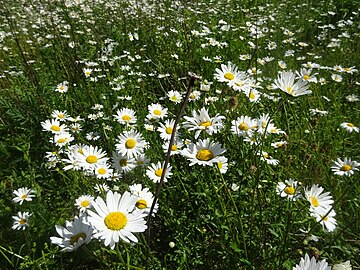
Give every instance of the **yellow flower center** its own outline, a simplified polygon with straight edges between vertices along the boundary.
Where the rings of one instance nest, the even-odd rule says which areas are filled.
[[[131,117],[128,115],[124,115],[123,117],[122,115],[122,120],[127,121],[131,120]]]
[[[310,78],[310,76],[308,75],[304,75],[303,78],[305,80],[309,80]]]
[[[104,168],[99,168],[98,171],[98,173],[102,175],[106,173],[106,169]]]
[[[89,206],[90,204],[91,203],[87,200],[85,200],[81,202],[80,205],[85,208]]]
[[[222,162],[217,162],[217,165],[220,171],[223,167],[223,166]]]
[[[61,138],[56,141],[59,143],[65,143],[67,140],[67,138]]]
[[[256,96],[255,95],[253,92],[250,92],[249,97],[251,99],[255,99]]]
[[[240,86],[238,87],[244,86],[244,82],[242,81],[238,81],[234,84],[238,86]]]
[[[105,217],[104,222],[108,229],[113,230],[120,230],[124,228],[126,226],[127,222],[127,218],[125,214],[121,212],[111,212]]]
[[[287,87],[286,90],[289,94],[293,94],[294,90],[292,87]]]
[[[26,199],[27,197],[27,195],[25,194],[20,197],[22,199]]]
[[[249,129],[248,125],[244,122],[242,122],[238,127],[239,129],[245,131],[249,130]]]
[[[157,177],[161,177],[163,170],[164,169],[160,168],[156,170],[155,169],[155,174]]]
[[[171,134],[173,130],[173,128],[171,127],[167,127],[165,130],[165,131],[167,134]]]
[[[60,90],[64,90],[64,86],[62,84],[59,88]]]
[[[127,162],[128,164],[127,159],[124,158],[119,160],[119,164],[122,168],[123,167],[127,166]]]
[[[127,140],[126,139],[125,146],[127,149],[133,149],[136,145],[136,141],[133,139],[131,138]]]
[[[319,206],[319,202],[318,201],[315,197],[311,196],[309,197],[311,201],[310,200],[311,204],[315,207],[318,207]]]
[[[63,113],[59,113],[57,116],[62,119],[64,118],[64,114]]]
[[[161,114],[161,111],[156,109],[156,110],[153,111],[154,114],[158,116],[162,115]]]
[[[352,169],[353,168],[349,165],[346,164],[344,165],[339,169],[342,171],[348,171]]]
[[[325,216],[321,215],[319,216],[323,219],[321,220],[327,221],[328,220],[328,216]]]
[[[98,159],[97,157],[93,155],[89,155],[86,159],[86,162],[92,164],[96,163]]]
[[[195,97],[194,93],[193,95],[192,93],[190,96],[190,99],[194,99]]]
[[[179,99],[175,96],[172,96],[171,99],[173,101],[177,101]]]
[[[145,200],[141,199],[136,202],[136,207],[140,209],[144,209],[147,208],[147,202]]]
[[[268,159],[270,157],[268,153],[263,153],[263,157],[266,159]]]
[[[208,161],[214,158],[214,156],[211,150],[207,149],[201,149],[201,151],[200,149],[196,155],[196,158],[199,160],[204,161]]]
[[[84,154],[82,147],[81,149],[80,147],[77,151],[79,152],[77,153]]]
[[[171,151],[176,151],[177,149],[177,145],[173,144],[171,147]]]
[[[224,75],[224,77],[228,80],[234,80],[235,77],[233,73],[229,72],[226,72]]]
[[[284,191],[287,195],[294,195],[295,191],[295,188],[291,186],[289,186],[285,188]]]
[[[212,125],[213,124],[209,121],[207,121],[200,123],[199,126],[202,126],[206,128]]]
[[[22,225],[26,224],[27,222],[27,220],[25,219],[20,219],[19,223]]]
[[[86,239],[86,234],[82,232],[80,233],[79,233],[75,235],[70,238],[70,245],[72,245],[78,242],[80,238],[84,240]]]
[[[350,123],[345,124],[349,127],[353,127],[355,126],[351,123]]]
[[[53,125],[49,128],[52,130],[57,132],[60,131],[60,127],[55,125]]]

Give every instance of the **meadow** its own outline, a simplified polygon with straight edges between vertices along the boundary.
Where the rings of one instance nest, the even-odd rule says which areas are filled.
[[[360,79],[358,71],[360,59],[360,4],[355,0],[214,1],[88,0],[11,1],[1,0],[0,6],[0,269],[248,269],[339,270],[360,269],[360,105]]]

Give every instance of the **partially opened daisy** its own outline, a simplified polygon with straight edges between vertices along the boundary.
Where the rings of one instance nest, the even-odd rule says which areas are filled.
[[[190,162],[190,166],[197,164],[205,166],[205,165],[210,166],[211,166],[221,160],[219,158],[221,154],[222,154],[226,151],[219,143],[215,142],[211,142],[209,138],[204,140],[199,140],[196,144],[192,143],[189,144],[188,147],[182,150],[182,155],[186,157]]]
[[[350,176],[355,173],[353,172],[360,170],[356,167],[360,166],[360,163],[351,160],[351,158],[349,158],[345,157],[343,162],[339,157],[337,160],[336,160],[331,168],[331,169],[334,173],[334,174],[342,176]]]
[[[310,207],[310,211],[313,212],[323,213],[323,210],[327,211],[332,207],[332,203],[334,202],[331,195],[330,196],[330,192],[324,192],[323,194],[324,189],[316,184],[314,184],[310,189],[308,188],[305,189],[305,198],[309,201],[311,205]]]
[[[301,79],[295,82],[295,79],[296,75],[291,71],[287,72],[288,71],[283,71],[278,75],[278,79],[274,81],[273,87],[281,90],[295,97],[307,94],[311,94],[313,92],[310,90],[308,90],[308,82]]]
[[[31,214],[28,212],[18,212],[17,216],[14,216],[12,217],[14,221],[12,228],[12,229],[17,230],[21,230],[19,229],[25,230],[29,225],[29,219],[32,214]]]
[[[110,246],[111,249],[114,249],[115,245],[120,239],[128,243],[134,242],[138,242],[138,240],[133,233],[146,231],[147,226],[144,218],[147,214],[142,211],[134,211],[137,200],[138,202],[138,197],[127,192],[122,195],[116,192],[108,191],[106,197],[106,202],[101,197],[97,197],[93,204],[95,211],[88,210],[89,215],[88,220],[94,228],[96,232],[93,237],[104,240],[105,246]]]
[[[69,252],[73,251],[77,249],[81,246],[90,242],[92,237],[93,231],[93,227],[86,222],[86,218],[83,216],[75,216],[74,221],[70,222],[71,221],[66,221],[66,228],[62,226],[58,225],[55,226],[57,232],[60,237],[50,237],[51,242],[63,248],[62,251],[66,251]]]
[[[184,128],[189,130],[190,131],[196,130],[195,135],[195,139],[197,139],[202,131],[204,131],[209,134],[212,135],[213,133],[217,133],[223,126],[223,122],[222,122],[225,118],[225,117],[218,114],[217,114],[213,117],[209,116],[208,110],[203,107],[198,111],[192,111],[192,117],[184,116],[185,121],[186,120],[183,124]]]
[[[293,270],[331,270],[331,266],[328,266],[328,264],[325,259],[319,262],[316,261],[315,257],[309,258],[308,254],[306,254],[304,258],[301,259],[299,264],[294,267],[293,266]]]
[[[135,131],[125,131],[125,132],[119,135],[118,138],[118,142],[119,143],[115,144],[117,150],[120,154],[125,155],[129,158],[131,158],[142,153],[144,149],[146,141],[143,138],[141,134]]]
[[[35,197],[34,192],[34,190],[30,189],[26,188],[28,187],[23,187],[14,191],[13,193],[15,196],[13,199],[13,200],[15,203],[19,203],[20,205],[25,201],[32,201],[32,198]]]

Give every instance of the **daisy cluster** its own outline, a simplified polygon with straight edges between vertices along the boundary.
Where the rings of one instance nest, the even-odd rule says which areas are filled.
[[[35,191],[26,187],[23,187],[13,191],[14,199],[13,197],[13,202],[17,203],[21,206],[24,202],[31,202],[35,196]],[[25,230],[28,226],[29,228],[29,220],[32,215],[32,213],[28,212],[23,212],[19,211],[16,216],[12,216],[14,222],[13,223],[12,229],[17,230]]]
[[[352,268],[350,261],[346,261],[346,262],[336,264],[331,267],[326,260],[327,259],[324,259],[318,262],[314,256],[310,258],[308,254],[306,254],[300,261],[300,263],[294,267],[293,266],[293,270],[344,270],[351,270]]]

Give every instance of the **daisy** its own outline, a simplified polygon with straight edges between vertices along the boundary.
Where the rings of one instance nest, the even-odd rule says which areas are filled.
[[[129,172],[135,168],[136,166],[135,158],[131,157],[130,158],[125,155],[115,152],[113,152],[112,163],[113,161],[113,167],[120,173],[125,173]]]
[[[351,270],[352,268],[350,261],[346,261],[346,262],[341,263],[333,265],[333,266],[332,270]]]
[[[192,102],[190,101],[195,101],[199,99],[201,95],[201,92],[196,90],[192,92],[189,97],[189,101]]]
[[[156,164],[152,163],[147,169],[146,171],[146,175],[155,183],[156,183],[160,182],[161,176],[163,172],[163,164],[160,163],[162,162],[157,162]],[[166,170],[164,178],[164,182],[167,182],[167,179],[172,175],[171,171],[172,167],[169,165]]]
[[[296,82],[295,81],[295,75],[292,71],[286,72],[287,71],[283,71],[278,75],[278,79],[274,81],[273,88],[277,88],[285,92],[290,95],[294,96],[295,97],[307,94],[311,94],[312,92],[310,89],[309,91],[307,86],[308,82],[301,79]]]
[[[349,102],[355,102],[359,101],[359,97],[357,95],[353,94],[346,96],[346,100]]]
[[[228,169],[228,160],[227,158],[223,156],[219,156],[218,160],[215,164],[215,166],[217,166],[219,170],[222,174],[226,173]]]
[[[54,110],[51,115],[51,117],[60,121],[64,121],[69,120],[72,118],[67,114],[66,110],[64,111]]]
[[[334,218],[336,214],[334,210],[332,210],[328,213],[329,210],[325,209],[322,209],[316,212],[312,212],[311,215],[312,216],[316,218],[316,221],[320,223],[326,231],[331,232],[335,230],[336,228],[337,223],[335,218]]]
[[[215,142],[211,142],[209,138],[207,139],[198,141],[196,144],[192,143],[189,144],[188,147],[182,150],[182,155],[187,158],[190,162],[190,166],[197,164],[205,166],[205,165],[210,166],[211,166],[219,161],[219,156],[226,151],[220,144]]]
[[[106,184],[96,184],[94,187],[95,191],[99,193],[105,193],[109,191],[110,190],[108,185]]]
[[[245,90],[245,93],[247,97],[248,97],[250,102],[257,102],[260,98],[261,97],[260,92],[254,89],[253,89],[249,88],[251,89]]]
[[[28,220],[29,222],[29,217],[33,214],[31,214],[28,212],[23,212],[25,213],[18,212],[18,215],[16,216],[12,216],[12,217],[14,221],[12,228],[14,230],[21,230],[19,229],[25,230],[29,225]]]
[[[353,124],[348,122],[345,122],[340,125],[340,126],[345,129],[346,129],[346,131],[350,132],[350,133],[354,131],[355,132],[359,132],[359,128],[357,127]]]
[[[135,159],[135,162],[136,166],[142,167],[146,167],[150,161],[150,159],[145,155],[147,154],[139,154],[141,155],[137,155],[134,159]]]
[[[142,211],[134,211],[138,197],[132,195],[128,192],[126,192],[122,195],[116,192],[108,191],[105,202],[101,197],[97,197],[93,204],[94,208],[96,212],[89,210],[89,221],[96,231],[94,238],[103,239],[105,246],[110,246],[111,249],[114,249],[116,243],[121,239],[127,243],[138,242],[138,239],[134,236],[133,232],[144,232],[147,227],[146,222],[143,218],[147,215]]]
[[[94,197],[90,195],[83,195],[76,199],[75,206],[77,206],[80,211],[80,212],[84,213],[87,212],[88,209],[92,208],[92,202],[94,199]]]
[[[153,194],[149,191],[149,188],[142,188],[142,184],[134,184],[130,186],[129,185],[130,193],[138,197],[138,201],[137,199],[135,206],[139,209],[142,210],[146,213],[149,214],[154,198]],[[153,213],[156,213],[158,208],[158,203],[156,203],[154,208]]]
[[[182,100],[182,95],[177,91],[172,90],[167,93],[167,97],[168,97],[170,101],[174,102],[176,104],[180,103]]]
[[[55,90],[56,92],[65,93],[68,91],[68,82],[66,81],[63,82],[57,85],[56,89]]]
[[[322,213],[322,210],[328,211],[331,207],[333,202],[334,202],[330,194],[330,192],[327,192],[323,193],[324,189],[316,184],[309,189],[307,187],[305,190],[305,198],[311,203],[310,210],[312,212]]]
[[[279,163],[280,162],[276,159],[275,159],[269,155],[270,154],[264,151],[262,151],[261,154],[259,153],[256,155],[260,155],[260,160],[265,161],[266,161],[267,164],[274,165],[278,165]]]
[[[351,160],[351,158],[346,158],[346,156],[343,162],[340,158],[337,158],[337,161],[334,161],[334,163],[331,169],[334,173],[334,174],[342,176],[350,176],[355,173],[354,172],[356,169],[356,171],[360,170],[356,167],[360,166],[360,163]]]
[[[236,135],[243,137],[251,137],[254,131],[254,127],[256,126],[256,122],[254,120],[247,116],[241,116],[231,122],[232,126],[231,127],[231,132]]]
[[[28,187],[23,187],[14,191],[13,194],[16,196],[12,199],[15,203],[19,203],[21,206],[24,201],[32,201],[32,198],[36,196],[32,193],[34,193],[34,190],[30,189],[26,188]]]
[[[42,127],[44,131],[49,131],[53,133],[54,134],[63,132],[67,131],[67,127],[64,125],[60,125],[60,121],[56,119],[51,119],[53,120],[47,120],[43,122],[41,122]]]
[[[93,230],[92,226],[91,226],[86,222],[85,217],[81,217],[75,216],[73,222],[66,221],[66,228],[59,225],[55,225],[56,231],[60,237],[50,237],[51,242],[63,248],[62,251],[72,252],[77,249],[81,246],[90,242],[92,238]]]
[[[181,140],[175,140],[171,147],[170,157],[171,156],[177,154],[181,154],[181,149],[183,146],[184,145]],[[164,151],[164,153],[167,153],[169,146],[169,144],[168,143],[164,143],[162,146],[162,147]]]
[[[160,127],[157,128],[157,131],[160,132],[160,136],[163,140],[167,141],[171,139],[171,134],[172,136],[173,129],[175,122],[175,120],[165,120],[165,123],[159,123]]]
[[[75,154],[76,159],[80,167],[88,171],[93,171],[96,167],[97,165],[101,164],[105,164],[109,158],[106,157],[106,152],[96,146],[95,147],[91,145],[89,146],[87,145],[83,147],[82,146],[81,151],[76,151]]]
[[[120,154],[125,155],[130,158],[142,153],[144,149],[145,144],[145,140],[143,138],[141,134],[135,131],[125,131],[124,133],[119,135],[118,138],[118,142],[119,143],[115,144],[117,150]]]
[[[55,145],[61,148],[62,147],[67,146],[70,142],[74,140],[74,138],[70,133],[66,132],[62,132],[60,133],[56,133],[51,141],[51,142],[55,143]]]
[[[281,148],[286,146],[287,144],[287,142],[285,141],[279,141],[277,142],[271,143],[271,146],[275,148]]]
[[[96,166],[94,171],[95,173],[96,178],[101,179],[107,179],[111,178],[112,174],[113,174],[113,170],[110,168],[109,168],[108,164],[104,163],[105,164],[100,164]]]
[[[294,181],[293,179],[289,179],[282,182],[278,182],[276,188],[277,193],[282,197],[285,197],[290,200],[292,199],[296,199],[298,196],[299,195],[297,189],[298,181]]]
[[[83,72],[86,78],[87,76],[87,78],[90,77],[93,70],[94,69],[89,68],[85,68],[84,67]]]
[[[296,75],[297,75],[297,79],[301,79],[305,81],[317,83],[317,78],[314,76],[318,73],[311,75],[312,71],[312,69],[301,68],[300,71],[295,71]]]
[[[135,117],[136,112],[134,110],[126,108],[124,108],[120,110],[117,110],[116,115],[113,115],[116,120],[121,124],[135,124],[137,120],[136,115]]]
[[[216,79],[220,82],[225,82],[231,87],[235,82],[238,78],[239,74],[238,72],[238,68],[233,64],[230,62],[229,61],[227,65],[223,64],[221,64],[221,69],[217,68],[216,67],[216,72],[214,75],[215,79]]]
[[[307,253],[303,259],[302,257],[298,266],[297,264],[294,268],[293,266],[293,270],[331,270],[331,266],[328,266],[328,264],[324,258],[321,262],[316,262],[316,261],[315,257],[309,258],[308,254]]]
[[[195,135],[195,139],[197,139],[202,131],[204,131],[210,135],[214,134],[212,133],[217,133],[223,126],[223,122],[222,122],[225,118],[225,117],[218,114],[217,113],[214,117],[210,117],[208,113],[208,110],[203,107],[198,111],[193,110],[192,113],[192,117],[184,116],[185,122],[183,122],[183,127],[189,130],[190,131],[196,130]]]
[[[343,79],[341,75],[337,74],[332,74],[331,77],[333,81],[337,82],[341,82]]]
[[[167,116],[168,110],[167,108],[163,108],[160,104],[156,103],[158,104],[151,103],[153,104],[148,105],[148,109],[149,113],[148,116],[154,119],[155,121],[159,119],[163,119]]]

